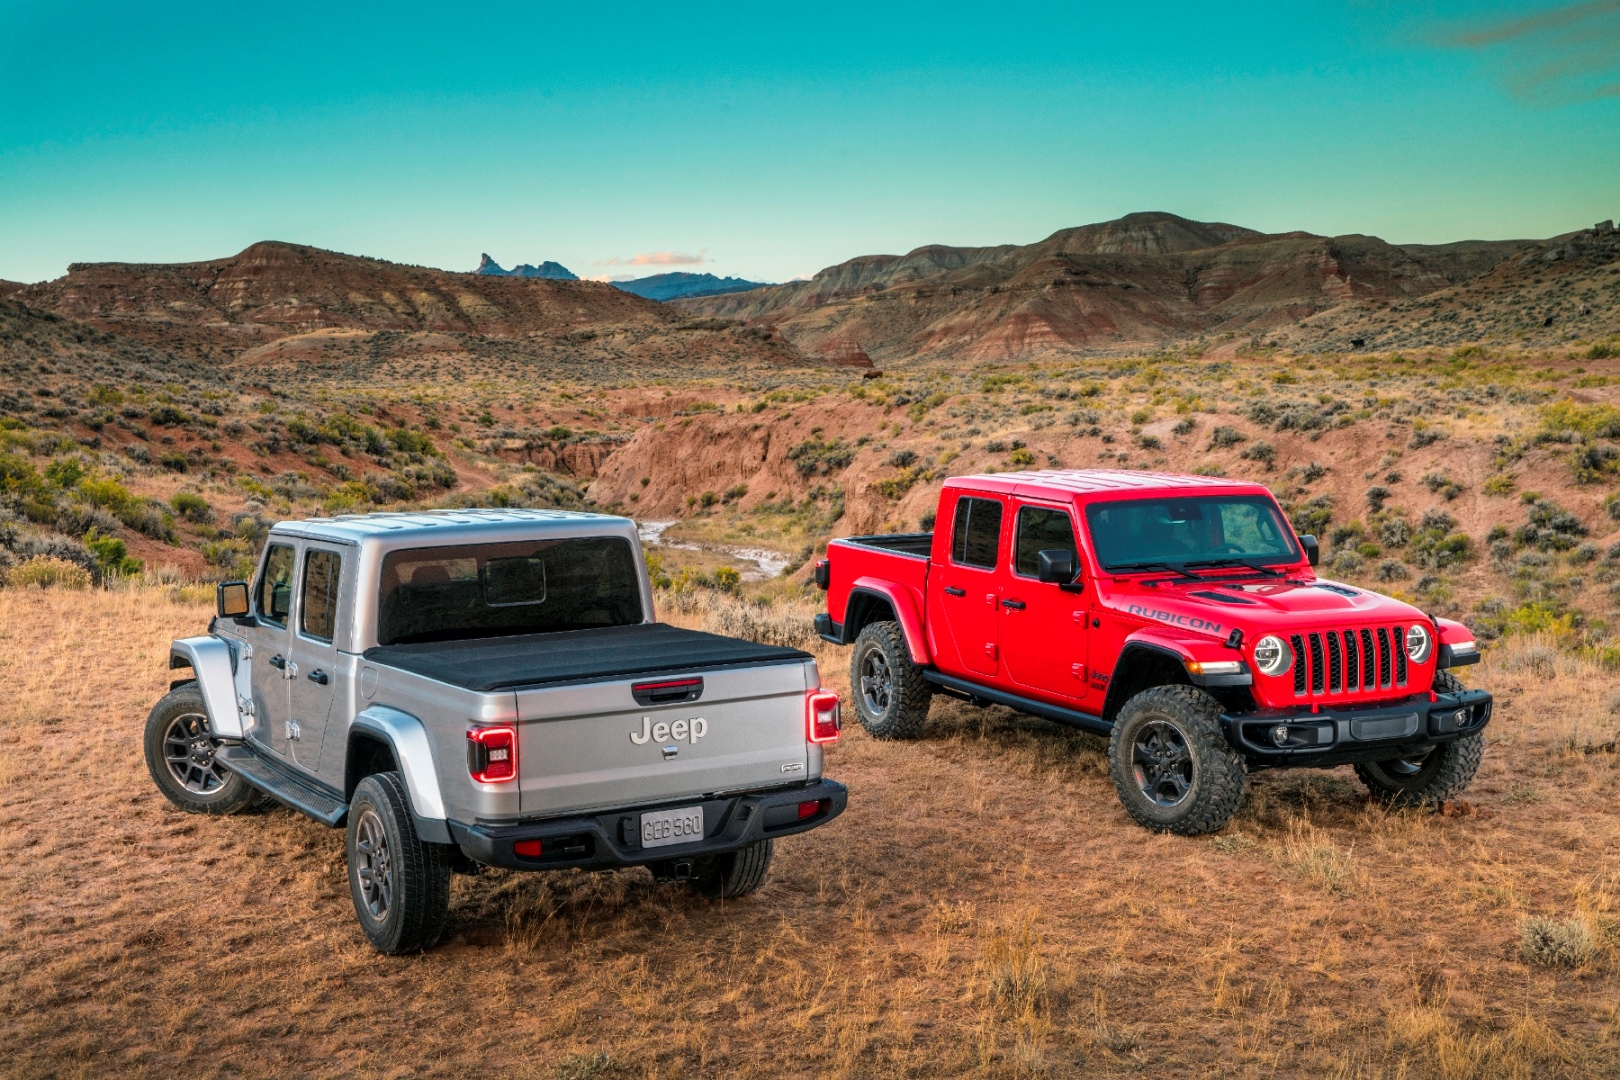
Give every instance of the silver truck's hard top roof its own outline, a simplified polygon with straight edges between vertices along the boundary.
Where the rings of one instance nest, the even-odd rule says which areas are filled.
[[[274,526],[275,533],[361,544],[368,540],[385,540],[391,548],[397,542],[451,542],[459,533],[478,534],[480,539],[508,533],[560,532],[591,528],[634,531],[634,523],[625,517],[572,511],[541,509],[455,509],[408,512],[385,512],[283,521]]]

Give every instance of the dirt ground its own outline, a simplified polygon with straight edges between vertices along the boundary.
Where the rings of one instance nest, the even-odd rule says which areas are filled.
[[[1615,948],[1617,759],[1610,676],[1531,640],[1505,645],[1468,678],[1499,693],[1484,769],[1464,801],[1439,814],[1391,813],[1370,805],[1350,771],[1255,775],[1239,818],[1218,837],[1154,837],[1130,824],[1116,802],[1101,741],[1030,719],[937,701],[926,738],[882,745],[852,730],[830,754],[828,772],[851,788],[850,810],[830,827],[781,842],[769,885],[745,902],[708,902],[638,871],[607,875],[486,873],[455,879],[449,940],[426,955],[389,959],[370,951],[353,920],[339,834],[282,810],[217,820],[173,810],[146,777],[139,742],[146,711],[165,688],[168,639],[202,630],[208,610],[152,587],[98,593],[0,590],[0,844],[10,855],[0,866],[0,1073],[10,1077],[146,1076],[643,1077],[1266,1076],[1460,1078],[1620,1075],[1620,961]],[[1541,918],[1576,942],[1565,965],[1531,963],[1520,944],[1526,920]],[[844,686],[845,651],[820,653],[827,681]]]

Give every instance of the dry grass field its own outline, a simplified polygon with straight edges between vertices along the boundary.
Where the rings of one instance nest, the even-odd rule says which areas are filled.
[[[139,747],[144,713],[165,687],[167,640],[203,627],[208,607],[176,590],[145,587],[101,592],[0,589],[0,885],[0,1073],[9,1077],[150,1076],[628,1077],[1285,1076],[1404,1079],[1620,1076],[1620,890],[1615,859],[1620,768],[1610,675],[1531,637],[1506,638],[1470,676],[1500,695],[1485,766],[1466,800],[1437,815],[1376,809],[1347,770],[1256,776],[1237,821],[1215,838],[1155,837],[1129,824],[1115,799],[1099,740],[1005,712],[937,702],[928,736],[912,744],[879,744],[852,730],[829,756],[829,773],[851,787],[850,810],[831,827],[781,842],[771,882],[746,902],[708,902],[638,871],[604,875],[485,873],[456,879],[449,940],[425,956],[382,958],[359,935],[346,891],[341,836],[283,810],[218,820],[187,816],[166,805],[146,776]],[[825,677],[843,687],[844,651],[821,651]]]

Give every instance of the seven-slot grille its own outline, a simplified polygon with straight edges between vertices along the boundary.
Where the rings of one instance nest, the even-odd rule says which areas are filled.
[[[1408,658],[1405,651],[1405,626],[1315,631],[1291,636],[1289,640],[1295,659],[1292,671],[1295,696],[1369,693],[1406,686],[1408,679]]]

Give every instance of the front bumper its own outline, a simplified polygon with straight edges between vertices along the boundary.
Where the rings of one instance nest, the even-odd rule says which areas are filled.
[[[1433,702],[1422,696],[1399,703],[1374,707],[1268,710],[1220,716],[1223,730],[1232,746],[1247,759],[1251,767],[1323,767],[1417,756],[1441,744],[1481,731],[1490,721],[1493,697],[1484,690],[1466,690],[1453,694],[1438,694]],[[1280,744],[1275,736],[1279,728],[1286,729],[1286,738]]]
[[[843,812],[847,803],[847,788],[834,780],[823,779],[802,785],[736,795],[692,799],[602,811],[590,815],[506,824],[448,822],[451,835],[466,856],[480,863],[520,870],[573,868],[605,869],[690,860],[736,850],[759,840],[800,833],[824,825]],[[640,840],[640,815],[645,812],[702,805],[706,835],[701,841],[643,849]],[[518,855],[513,847],[521,841],[541,841],[541,855]],[[815,812],[799,817],[801,804],[820,803]]]

